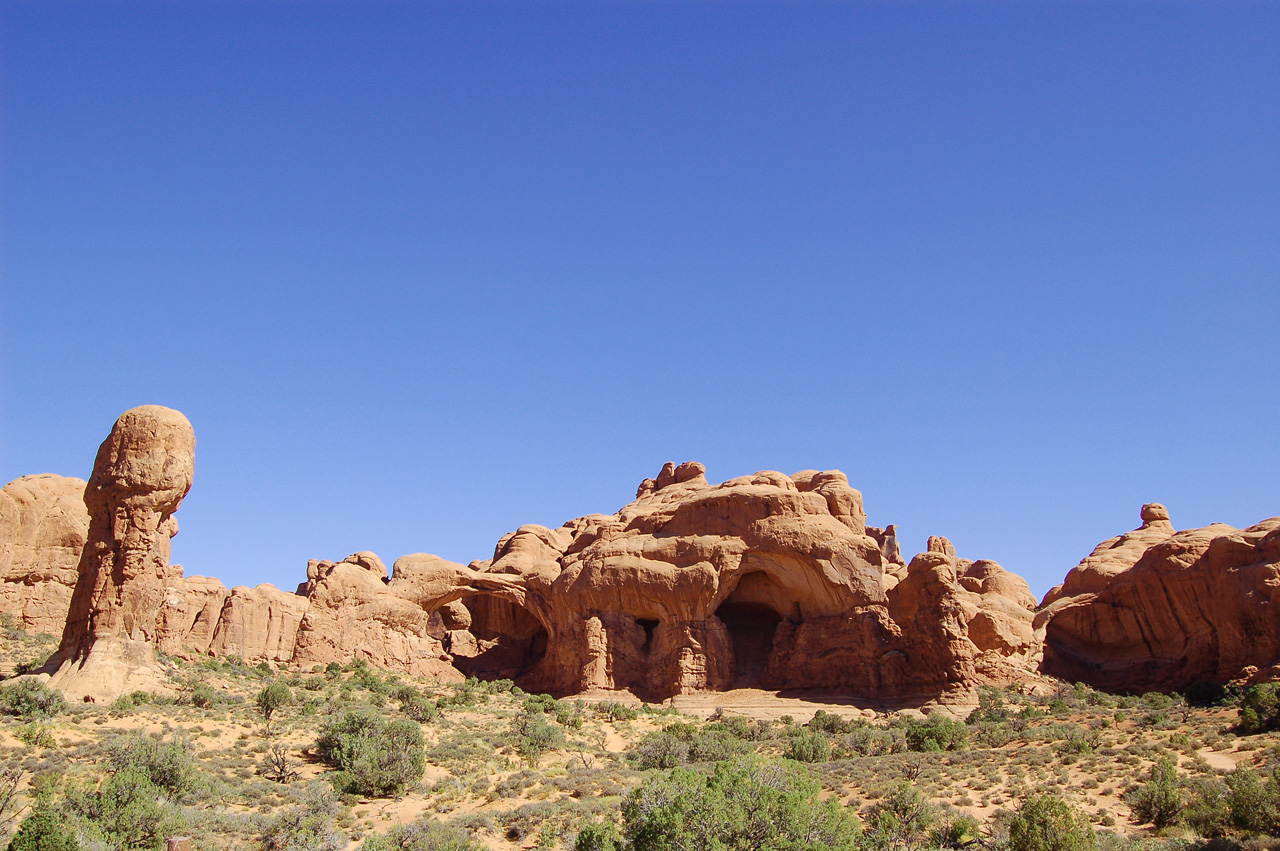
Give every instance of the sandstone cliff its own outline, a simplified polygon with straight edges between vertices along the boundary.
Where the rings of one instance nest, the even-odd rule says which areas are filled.
[[[1143,506],[1141,528],[1103,543],[1048,594],[1035,622],[1044,635],[1044,671],[1050,675],[1087,682],[1099,688],[1130,691],[1181,689],[1197,681],[1274,677],[1280,657],[1280,630],[1275,629],[1280,609],[1280,518],[1272,518],[1243,530],[1220,524],[1175,533],[1163,505]]]

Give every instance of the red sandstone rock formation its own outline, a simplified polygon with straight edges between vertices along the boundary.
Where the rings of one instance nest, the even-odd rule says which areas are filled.
[[[84,502],[85,481],[79,479],[46,474],[22,477],[0,488],[0,614],[9,615],[31,632],[61,635],[78,575],[77,569],[88,531],[89,515]]]
[[[991,562],[959,562],[946,539],[938,539],[940,551],[917,556],[907,568],[885,556],[897,553],[896,536],[866,527],[861,496],[840,472],[760,473],[711,486],[701,464],[666,465],[658,478],[641,483],[637,500],[610,516],[592,514],[555,529],[527,525],[501,539],[492,559],[461,571],[450,599],[461,599],[472,616],[469,637],[449,633],[457,665],[465,672],[520,678],[528,687],[560,693],[599,689],[629,689],[654,698],[686,691],[740,687],[833,689],[872,699],[925,700],[970,689],[976,683],[1030,675],[1037,655],[1031,625],[1034,601],[1024,583]]]
[[[1242,531],[1222,524],[1175,533],[1162,505],[1143,506],[1142,528],[1102,544],[1049,593],[1035,623],[1045,636],[1044,671],[1050,675],[1087,682],[1099,688],[1129,691],[1181,689],[1199,680],[1225,681],[1263,675],[1280,660],[1280,630],[1275,629],[1280,608],[1280,518],[1271,518]]]
[[[76,700],[85,695],[109,698],[125,690],[159,685],[155,670],[155,649],[158,642],[162,608],[169,588],[181,579],[181,569],[169,565],[170,539],[179,530],[173,514],[191,487],[194,465],[194,434],[186,418],[179,412],[158,406],[143,406],[123,413],[100,448],[83,498],[91,520],[61,644],[47,666],[54,669],[53,682]]]

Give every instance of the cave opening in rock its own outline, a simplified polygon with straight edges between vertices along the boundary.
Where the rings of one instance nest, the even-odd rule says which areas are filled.
[[[532,671],[543,658],[547,649],[548,633],[541,621],[522,605],[491,595],[475,595],[461,599],[471,617],[470,629],[452,632],[447,646],[455,666],[464,674],[486,680],[509,679],[518,681]]]
[[[645,640],[642,648],[643,652],[647,653],[651,647],[653,638],[654,632],[659,623],[658,619],[637,619],[636,623],[645,630]]]
[[[773,651],[778,626],[785,619],[798,623],[801,619],[800,607],[791,594],[766,571],[753,571],[741,576],[733,590],[717,609],[715,615],[725,626],[731,637],[734,656],[734,676],[730,688],[769,688],[773,686],[768,677],[768,664]]]

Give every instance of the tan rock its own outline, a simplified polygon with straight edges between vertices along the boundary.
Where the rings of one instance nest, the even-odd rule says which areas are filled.
[[[78,568],[78,577],[59,649],[50,660],[54,684],[76,701],[86,696],[109,701],[128,688],[165,688],[157,673],[155,657],[167,587],[181,579],[181,570],[169,565],[170,539],[179,530],[173,515],[190,488],[194,469],[194,432],[182,413],[158,406],[145,406],[123,413],[100,448],[84,495],[91,522]]]
[[[22,477],[0,488],[0,614],[11,616],[31,633],[61,635],[78,575],[77,570],[89,528],[89,515],[84,503],[85,482],[80,479],[45,474]]]
[[[1062,587],[1051,592],[1035,623],[1045,636],[1044,672],[1055,676],[1087,682],[1099,688],[1134,691],[1181,689],[1199,680],[1227,681],[1245,676],[1249,668],[1270,668],[1280,657],[1280,631],[1274,614],[1280,610],[1280,518],[1273,518],[1241,531],[1221,524],[1174,533],[1163,505],[1143,506],[1141,529],[1103,543],[1068,576]]]

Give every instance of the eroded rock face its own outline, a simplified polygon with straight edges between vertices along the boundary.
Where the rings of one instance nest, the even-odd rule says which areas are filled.
[[[833,689],[874,699],[929,699],[1034,669],[1036,646],[1031,626],[1035,602],[1024,583],[992,562],[959,562],[946,539],[907,566],[901,565],[895,533],[866,527],[861,496],[838,471],[805,471],[792,476],[767,471],[712,486],[701,464],[667,465],[657,478],[641,483],[637,500],[613,515],[589,515],[554,529],[526,525],[500,540],[493,558],[457,572],[448,600],[461,599],[473,621],[466,638],[453,632],[455,662],[464,672],[518,678],[530,688],[561,693],[625,688],[653,698],[689,691],[740,687]]]
[[[1103,543],[1069,575],[1063,585],[1050,592],[1036,622],[1045,635],[1044,672],[1104,689],[1134,691],[1181,689],[1199,680],[1225,681],[1250,677],[1280,661],[1280,630],[1275,629],[1280,609],[1280,518],[1272,518],[1241,531],[1222,524],[1175,533],[1163,505],[1144,505],[1140,529]]]
[[[173,514],[192,486],[195,435],[183,414],[161,406],[143,406],[123,413],[100,448],[84,496],[90,522],[60,647],[50,661],[54,683],[75,699],[85,694],[108,699],[128,688],[145,688],[156,682],[155,655],[164,604],[169,586],[181,581],[181,569],[170,565],[170,539],[179,530]]]
[[[88,533],[89,515],[84,502],[85,482],[81,479],[46,474],[22,477],[0,488],[0,614],[11,616],[30,632],[57,636],[62,633],[78,573],[78,567]]]

